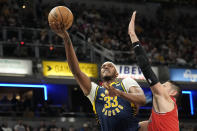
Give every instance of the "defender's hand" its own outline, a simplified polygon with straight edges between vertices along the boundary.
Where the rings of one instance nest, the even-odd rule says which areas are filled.
[[[136,35],[135,30],[135,21],[136,11],[134,11],[132,15],[130,23],[129,22],[128,33],[129,35],[132,43],[138,42],[139,40]]]
[[[135,35],[135,21],[136,11],[134,11],[131,18],[128,29],[128,34],[131,35]]]

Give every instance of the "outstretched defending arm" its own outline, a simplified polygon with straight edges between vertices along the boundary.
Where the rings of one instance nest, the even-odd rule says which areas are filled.
[[[82,90],[85,96],[86,94],[86,96],[90,93],[91,87],[91,81],[89,77],[81,71],[79,67],[79,63],[73,47],[70,37],[67,31],[65,30],[63,25],[61,24],[63,23],[56,23],[58,28],[56,32],[59,36],[63,38],[65,46],[66,55],[69,67],[76,80],[80,86],[80,87]]]
[[[168,100],[169,96],[165,90],[162,86],[158,79],[153,71],[152,72],[151,66],[145,52],[140,43],[138,38],[135,33],[135,21],[136,11],[134,11],[130,22],[128,32],[134,49],[136,56],[136,57],[138,64],[142,71],[147,81],[151,87],[151,89],[153,93],[153,95],[164,96],[165,96]]]

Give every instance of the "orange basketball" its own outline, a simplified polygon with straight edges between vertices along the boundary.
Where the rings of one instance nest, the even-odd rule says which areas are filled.
[[[57,27],[56,23],[58,22],[63,24],[63,25],[66,30],[70,28],[73,22],[73,15],[69,8],[68,8],[64,6],[56,6],[58,7],[54,7],[50,12],[48,16],[48,18],[49,26],[50,26],[52,30],[56,32],[57,31]]]

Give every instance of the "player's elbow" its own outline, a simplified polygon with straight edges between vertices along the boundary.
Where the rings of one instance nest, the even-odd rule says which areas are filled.
[[[83,85],[80,83],[79,84],[81,89],[84,95],[87,96],[90,94],[91,88],[87,88],[87,86]]]

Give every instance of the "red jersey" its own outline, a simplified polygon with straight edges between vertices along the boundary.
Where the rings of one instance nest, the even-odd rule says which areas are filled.
[[[178,112],[177,108],[176,101],[173,97],[170,98],[174,101],[175,105],[174,103],[174,109],[172,111],[165,113],[158,113],[153,110],[155,109],[152,109],[152,111],[149,121],[150,119],[150,123],[148,125],[148,131],[179,131],[179,127]]]

